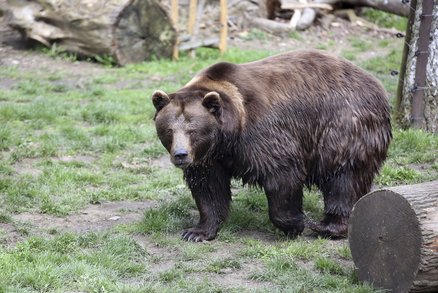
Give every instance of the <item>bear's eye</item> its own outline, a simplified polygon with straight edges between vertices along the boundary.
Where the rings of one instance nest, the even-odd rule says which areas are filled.
[[[188,130],[187,129],[187,133],[188,135],[192,135],[196,134],[196,130],[192,129]]]

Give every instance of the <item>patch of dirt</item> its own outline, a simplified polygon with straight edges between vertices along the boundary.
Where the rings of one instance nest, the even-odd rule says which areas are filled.
[[[18,214],[12,216],[13,220],[23,223],[28,223],[39,230],[44,231],[53,230],[68,231],[80,233],[93,232],[97,232],[107,230],[118,224],[125,224],[140,221],[145,210],[149,209],[155,206],[155,202],[151,201],[120,201],[116,202],[110,202],[99,204],[89,206],[78,213],[63,217],[59,217],[51,215],[27,212]]]
[[[164,155],[150,161],[149,164],[150,166],[155,167],[166,169],[168,168],[172,168],[173,166],[173,165],[170,160],[169,155]]]
[[[0,243],[5,244],[8,246],[12,247],[13,246],[17,243],[23,241],[26,237],[21,234],[13,224],[7,223],[0,223]]]
[[[3,78],[1,79],[0,80],[0,89],[12,89],[18,82],[17,80],[10,78],[1,77]]]
[[[248,263],[243,264],[240,269],[231,269],[227,272],[213,273],[204,274],[200,275],[190,275],[191,278],[200,282],[208,278],[209,282],[221,288],[228,289],[234,289],[238,288],[247,292],[252,292],[269,288],[268,292],[271,291],[275,291],[275,289],[271,283],[267,283],[250,279],[251,272],[252,273],[262,269],[262,264],[258,269],[254,262]]]
[[[64,156],[53,159],[58,161],[66,163],[73,162],[81,162],[87,164],[89,164],[93,163],[96,159],[95,157],[87,155],[80,155],[76,156]]]
[[[239,237],[263,241],[263,242],[268,243],[273,243],[279,240],[278,234],[254,230],[243,230],[239,231]],[[284,239],[286,238],[282,238],[280,239]]]
[[[25,158],[13,164],[12,167],[15,172],[20,175],[29,175],[33,177],[36,177],[42,174],[42,170],[38,169],[34,164],[40,160],[33,158]]]
[[[36,177],[42,174],[42,170],[36,166],[40,159],[30,158],[24,158],[17,162],[12,165],[13,170],[20,175],[29,175],[33,177]],[[79,155],[77,156],[67,156],[57,157],[50,159],[53,161],[57,161],[65,163],[76,162],[80,162],[85,164],[89,164],[93,163],[96,159],[95,157],[86,155]]]
[[[250,274],[259,271],[263,270],[263,264],[252,259],[251,262],[245,262],[240,264],[241,268],[226,268],[217,273],[207,272],[199,272],[190,273],[184,277],[192,280],[202,282],[208,279],[210,283],[222,288],[240,288],[253,291],[263,289],[267,284],[262,282],[256,281],[250,279]],[[150,257],[155,258],[155,262],[151,261],[149,270],[153,275],[158,276],[162,273],[172,269],[178,266],[181,259],[181,253],[166,247],[161,247],[155,244],[148,236],[140,235],[132,236],[137,244],[141,247],[148,253]],[[225,243],[220,246],[216,246],[214,251],[208,253],[200,259],[190,260],[184,262],[189,266],[195,266],[197,270],[202,270],[207,268],[208,264],[204,259],[213,260],[220,260],[232,258],[243,246],[239,243]],[[214,241],[210,242],[200,243],[196,245],[214,245]]]
[[[392,33],[379,31],[370,30],[360,26],[353,25],[348,21],[338,17],[328,31],[315,24],[305,31],[299,32],[294,36],[288,37],[281,37],[272,35],[265,33],[261,36],[253,38],[250,32],[246,31],[233,33],[229,42],[229,46],[250,50],[257,48],[259,50],[284,51],[302,49],[311,49],[318,48],[319,45],[324,46],[331,42],[336,45],[329,46],[331,54],[340,55],[343,50],[351,49],[349,39],[353,37],[359,37],[364,40],[372,40],[374,44],[377,39],[395,39]],[[368,50],[364,53],[371,55],[368,57],[373,57],[373,50]]]

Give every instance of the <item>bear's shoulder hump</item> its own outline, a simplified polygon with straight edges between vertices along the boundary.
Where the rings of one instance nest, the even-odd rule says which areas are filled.
[[[228,77],[234,73],[238,65],[232,63],[226,62],[219,62],[207,68],[204,74],[208,76],[210,79],[215,80],[226,80],[227,78]]]

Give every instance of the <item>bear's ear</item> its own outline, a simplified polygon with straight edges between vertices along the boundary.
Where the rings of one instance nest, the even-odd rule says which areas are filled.
[[[210,113],[212,113],[216,115],[220,114],[221,108],[221,100],[220,96],[217,92],[213,91],[208,93],[203,97],[202,104]]]
[[[160,90],[157,90],[153,93],[152,98],[153,104],[156,109],[157,113],[159,111],[167,105],[170,101],[170,99],[168,95],[164,92]]]

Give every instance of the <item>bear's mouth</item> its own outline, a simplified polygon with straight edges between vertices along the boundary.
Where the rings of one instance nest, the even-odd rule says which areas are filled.
[[[190,165],[189,163],[185,162],[180,162],[178,163],[174,163],[174,165],[178,168],[184,169]]]
[[[186,158],[187,159],[176,159],[172,160],[172,163],[178,168],[184,169],[190,165],[192,163],[190,159]]]

